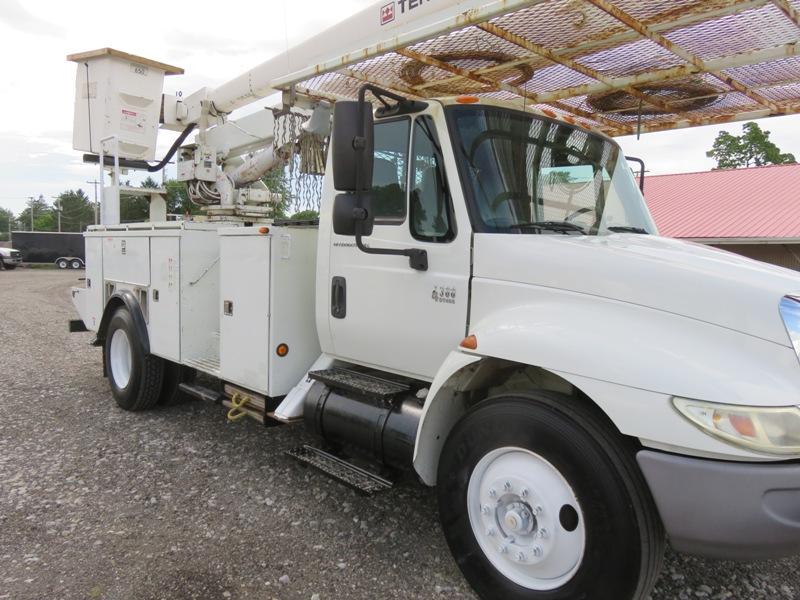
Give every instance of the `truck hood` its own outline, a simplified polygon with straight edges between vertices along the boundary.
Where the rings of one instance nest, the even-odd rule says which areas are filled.
[[[4,256],[9,257],[11,256],[11,252],[15,249],[11,248],[0,247],[0,256]]]
[[[779,302],[784,295],[800,293],[800,274],[703,245],[650,235],[624,234],[597,236],[475,234],[474,277],[529,284],[596,296],[665,311],[724,327],[787,346],[790,342],[779,313]]]

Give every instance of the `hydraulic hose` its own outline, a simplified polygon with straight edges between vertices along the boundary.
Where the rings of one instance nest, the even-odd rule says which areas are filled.
[[[195,127],[195,123],[190,123],[183,131],[175,141],[167,153],[161,161],[154,165],[148,165],[147,170],[149,172],[155,172],[159,171],[165,167],[178,149]]]

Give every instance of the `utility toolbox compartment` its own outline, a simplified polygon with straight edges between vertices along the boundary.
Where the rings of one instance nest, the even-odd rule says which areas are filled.
[[[285,395],[296,383],[320,354],[314,315],[314,288],[317,229],[280,227],[270,228],[266,234],[258,227],[238,227],[219,230],[220,262],[220,379],[242,385],[270,397]]]

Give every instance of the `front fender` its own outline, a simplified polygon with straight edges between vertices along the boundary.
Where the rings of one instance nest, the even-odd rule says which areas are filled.
[[[788,341],[783,345],[697,320],[641,306],[588,295],[535,286],[483,280],[475,285],[472,333],[478,338],[478,353],[538,366],[546,369],[664,394],[726,403],[771,406],[797,404],[800,388],[800,366]]]
[[[457,390],[467,388],[478,361],[488,358],[537,367],[555,374],[583,392],[605,412],[621,433],[640,439],[646,445],[685,454],[740,460],[766,460],[770,458],[727,444],[703,433],[678,414],[671,404],[672,395],[732,404],[775,406],[797,404],[800,390],[800,365],[790,347],[675,314],[602,298],[531,285],[475,280],[471,332],[477,339],[477,350],[455,350],[443,364],[430,389],[418,431],[413,466],[427,484],[435,484],[436,464],[448,432],[467,408],[453,405],[459,401]]]

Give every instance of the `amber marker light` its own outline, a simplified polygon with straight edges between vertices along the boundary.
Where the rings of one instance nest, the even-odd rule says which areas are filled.
[[[265,226],[261,226],[263,227],[259,227],[258,232],[261,234],[268,234],[269,232],[269,228]]]
[[[456,97],[456,102],[462,104],[470,104],[479,102],[481,100],[477,96],[467,95],[461,95]]]
[[[477,339],[475,335],[469,335],[463,339],[460,343],[460,347],[471,350],[477,350]]]
[[[282,343],[277,346],[276,350],[276,354],[280,357],[284,357],[288,354],[289,350],[288,344]]]

